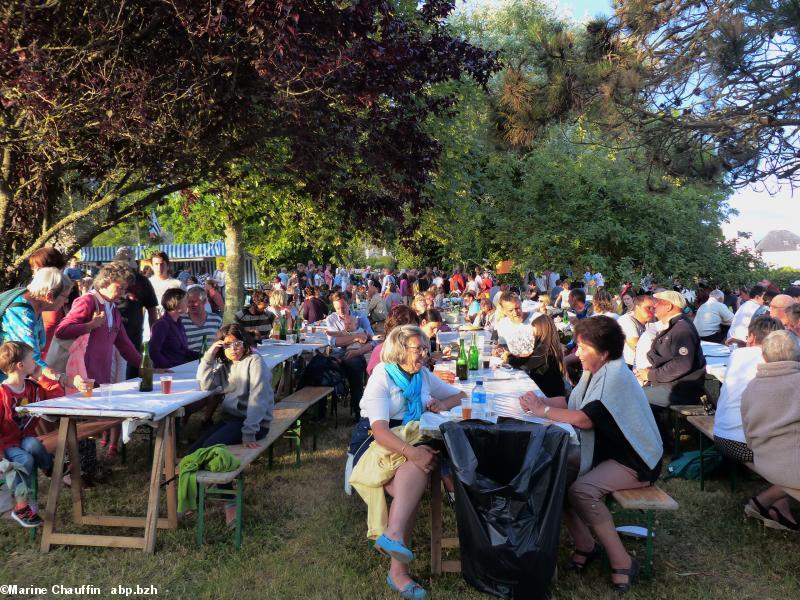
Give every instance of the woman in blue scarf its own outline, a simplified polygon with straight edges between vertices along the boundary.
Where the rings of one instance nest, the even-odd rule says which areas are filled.
[[[427,597],[427,592],[411,578],[408,566],[414,555],[408,548],[419,502],[427,486],[429,475],[436,464],[438,452],[425,445],[411,445],[393,433],[390,428],[419,420],[425,410],[436,412],[447,410],[459,404],[464,393],[453,386],[446,384],[424,367],[430,346],[428,338],[420,328],[412,325],[404,325],[393,329],[387,338],[381,351],[381,361],[372,372],[360,403],[361,419],[355,430],[351,444],[351,451],[357,461],[369,445],[368,438],[370,428],[374,440],[387,449],[406,458],[383,489],[394,498],[390,506],[388,526],[384,534],[377,539],[375,547],[392,558],[387,581],[388,586],[406,598],[422,599]]]

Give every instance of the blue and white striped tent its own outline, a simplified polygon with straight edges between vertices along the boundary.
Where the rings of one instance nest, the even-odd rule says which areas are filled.
[[[206,270],[213,272],[213,263],[210,259],[226,256],[226,247],[224,241],[219,240],[214,242],[189,244],[166,244],[157,246],[158,250],[165,252],[169,257],[171,262],[176,263],[187,261],[195,262],[200,261],[207,263]],[[80,254],[80,261],[84,263],[107,262],[112,261],[118,250],[124,246],[105,246],[93,247],[81,247]],[[245,287],[256,287],[260,284],[253,261],[253,256],[245,255],[244,283]],[[154,246],[129,246],[136,260],[142,259],[145,253],[152,253]]]

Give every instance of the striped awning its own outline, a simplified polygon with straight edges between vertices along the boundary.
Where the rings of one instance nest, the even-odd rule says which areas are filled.
[[[205,258],[220,257],[226,257],[226,250],[224,241],[218,241],[206,243],[159,245],[158,250],[165,252],[171,260],[197,260]],[[112,261],[118,250],[125,246],[103,246],[101,247],[83,247],[80,251],[80,261],[85,262],[108,262]],[[130,246],[136,260],[141,259],[145,253],[150,254],[153,246]]]

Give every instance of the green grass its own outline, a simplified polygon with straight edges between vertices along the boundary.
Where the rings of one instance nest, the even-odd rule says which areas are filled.
[[[175,531],[159,530],[156,555],[150,556],[131,550],[55,546],[47,555],[28,539],[28,532],[8,521],[0,522],[0,584],[16,583],[21,586],[96,585],[107,595],[112,586],[157,586],[160,596],[187,598],[396,598],[383,583],[389,560],[373,550],[365,536],[366,507],[358,496],[348,497],[342,492],[342,471],[350,427],[328,425],[322,433],[318,452],[304,451],[302,468],[294,469],[287,445],[279,444],[275,469],[268,470],[265,456],[247,472],[244,541],[240,551],[235,551],[220,508],[212,508],[207,517],[207,543],[201,549],[195,545],[192,516]],[[744,482],[732,495],[726,479],[718,479],[701,492],[697,482],[679,480],[660,483],[681,505],[677,512],[657,515],[655,579],[635,585],[628,598],[800,598],[797,564],[800,536],[764,529],[741,515],[745,500],[763,485],[756,481]],[[143,515],[148,474],[145,441],[138,437],[131,447],[128,467],[114,466],[107,482],[85,492],[86,511]],[[418,557],[412,565],[413,575],[438,598],[477,598],[483,596],[453,574],[431,578],[429,568],[429,514],[427,504],[422,509],[412,545]],[[563,570],[551,591],[554,599],[613,598],[607,573],[596,563],[581,577]],[[69,494],[63,493],[60,504],[61,528],[69,529]],[[564,566],[569,555],[570,544],[564,533],[558,563]],[[643,557],[643,542],[626,542],[630,550]],[[445,507],[446,529],[453,531],[454,515]]]

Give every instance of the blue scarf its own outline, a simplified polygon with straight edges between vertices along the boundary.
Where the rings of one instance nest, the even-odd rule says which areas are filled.
[[[421,395],[422,382],[423,376],[421,372],[417,372],[409,378],[400,368],[399,366],[393,363],[384,363],[385,370],[391,379],[401,390],[403,395],[407,402],[406,412],[404,416],[402,424],[404,425],[412,421],[419,421],[423,410]]]

